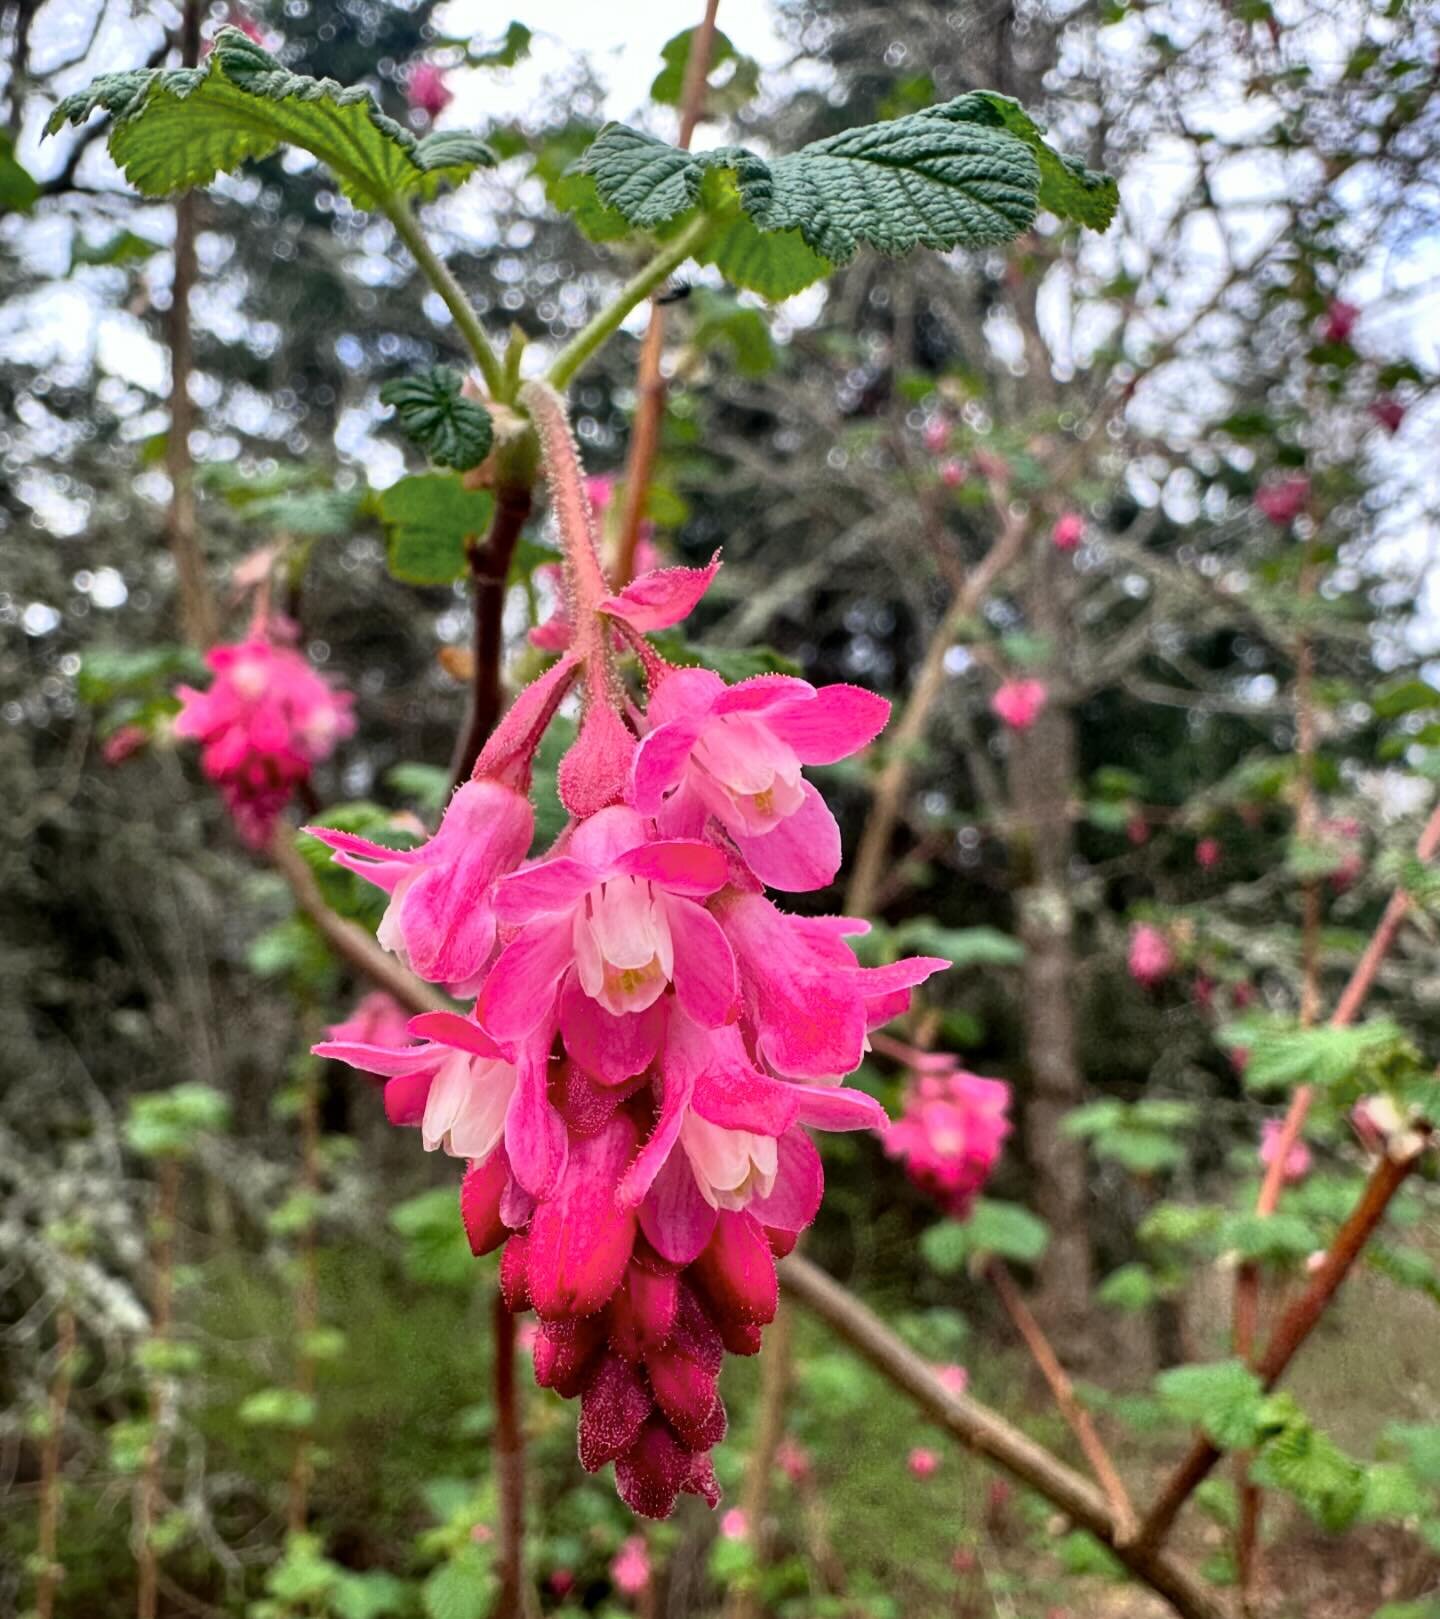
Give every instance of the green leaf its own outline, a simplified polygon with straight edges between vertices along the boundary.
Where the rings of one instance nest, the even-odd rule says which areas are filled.
[[[1290,1423],[1264,1444],[1250,1472],[1254,1483],[1284,1491],[1294,1496],[1328,1532],[1337,1533],[1352,1524],[1364,1505],[1366,1494],[1366,1471],[1302,1418]]]
[[[743,215],[719,228],[696,253],[697,263],[714,265],[731,284],[755,292],[773,303],[789,298],[832,273],[834,265],[810,248],[799,230],[763,231]],[[629,229],[622,214],[608,208],[605,214],[622,222],[622,234]]]
[[[1031,118],[1017,101],[994,92],[978,91],[960,97],[941,108],[931,109],[930,115],[997,125],[1025,143],[1034,155],[1040,169],[1039,206],[1061,218],[1101,232],[1108,229],[1118,205],[1118,187],[1113,179],[1087,168],[1079,159],[1055,152],[1044,140],[1044,129]]]
[[[914,952],[945,957],[956,967],[988,966],[1017,966],[1024,960],[1024,947],[1016,938],[988,926],[959,929],[944,928],[929,918],[913,918],[900,925],[892,935],[893,944],[900,953]]]
[[[1308,1083],[1323,1088],[1336,1088],[1355,1077],[1363,1068],[1384,1059],[1406,1043],[1395,1023],[1381,1019],[1340,1029],[1324,1026],[1303,1029],[1283,1019],[1247,1018],[1226,1025],[1217,1032],[1221,1044],[1249,1051],[1244,1077],[1248,1087],[1259,1090],[1282,1089]]]
[[[124,1129],[126,1143],[135,1151],[146,1157],[168,1157],[182,1155],[193,1147],[202,1135],[224,1130],[229,1120],[229,1101],[218,1090],[200,1083],[186,1082],[165,1091],[138,1096],[132,1100]]]
[[[453,1188],[440,1188],[417,1195],[395,1206],[390,1212],[389,1225],[406,1241],[405,1264],[407,1272],[418,1282],[465,1287],[474,1285],[475,1263],[461,1221],[457,1196]]]
[[[1389,683],[1369,698],[1370,706],[1378,718],[1394,718],[1413,712],[1440,708],[1440,691],[1426,681],[1413,678]]]
[[[940,249],[994,245],[1014,239],[1034,221],[1041,169],[1027,144],[1001,128],[949,118],[945,106],[919,114],[844,131],[770,162],[737,146],[693,155],[624,125],[606,124],[583,159],[583,168],[595,177],[599,197],[638,228],[654,230],[670,223],[697,206],[708,173],[734,179],[706,191],[706,205],[716,209],[731,198],[762,232],[796,230],[815,253],[837,265],[847,263],[863,243],[893,255],[921,246]]]
[[[1244,1449],[1253,1444],[1260,1430],[1264,1404],[1264,1390],[1258,1377],[1237,1359],[1178,1367],[1162,1373],[1155,1381],[1156,1391],[1177,1416],[1203,1429],[1216,1444],[1226,1449]]]
[[[434,473],[405,478],[381,492],[377,502],[380,517],[388,532],[388,564],[391,574],[404,582],[422,585],[451,584],[465,569],[465,539],[483,532],[488,524],[493,502],[489,492],[466,490],[458,475]]]
[[[921,1236],[921,1250],[926,1262],[943,1275],[959,1271],[974,1255],[989,1255],[1031,1265],[1041,1257],[1048,1243],[1049,1231],[1044,1222],[1021,1205],[985,1198],[979,1198],[966,1221],[945,1220],[927,1229]]]
[[[331,1599],[337,1619],[380,1619],[411,1611],[410,1596],[411,1586],[391,1574],[376,1569],[360,1573],[341,1571],[338,1575]]]
[[[147,698],[167,690],[176,678],[204,678],[205,666],[197,654],[184,647],[164,645],[142,649],[98,648],[84,654],[76,683],[77,695],[87,704],[100,705],[122,697]]]
[[[145,260],[161,250],[162,245],[127,229],[123,229],[113,233],[98,243],[92,243],[77,233],[72,240],[69,274],[73,274],[77,268],[121,266]]]
[[[380,402],[395,407],[403,431],[426,451],[433,462],[462,472],[476,466],[487,457],[494,437],[491,416],[481,404],[462,396],[462,375],[453,368],[437,364],[421,372],[385,383],[379,390]]]
[[[315,1420],[316,1403],[313,1397],[296,1389],[272,1388],[259,1391],[242,1401],[237,1413],[239,1420],[248,1425],[281,1429],[296,1430],[310,1427]]]
[[[1266,1216],[1251,1212],[1231,1215],[1222,1222],[1218,1242],[1222,1250],[1233,1250],[1244,1260],[1278,1263],[1303,1260],[1323,1245],[1316,1230],[1300,1215],[1283,1211]]]
[[[40,194],[39,184],[15,158],[13,140],[8,133],[0,133],[0,218],[9,213],[30,213]]]
[[[528,55],[534,32],[519,20],[511,20],[499,44],[487,50],[477,51],[467,47],[466,65],[501,69],[513,67]]]
[[[1440,1424],[1411,1424],[1395,1423],[1387,1426],[1382,1435],[1382,1442],[1388,1453],[1401,1455],[1410,1471],[1421,1481],[1435,1489],[1440,1489]]]
[[[691,302],[696,318],[691,339],[700,348],[727,347],[733,359],[735,368],[741,376],[753,378],[763,375],[775,365],[776,353],[765,317],[756,309],[739,304],[736,300],[697,288]]]
[[[1073,1576],[1099,1577],[1115,1580],[1126,1578],[1124,1568],[1112,1552],[1090,1533],[1077,1529],[1063,1537],[1055,1546],[1055,1553],[1066,1573]]]
[[[760,674],[776,673],[798,675],[800,667],[783,654],[766,647],[733,648],[710,646],[686,642],[679,630],[656,633],[648,638],[667,660],[677,665],[707,668],[718,674],[728,683],[736,683]]]
[[[487,1559],[481,1555],[478,1548],[468,1547],[428,1576],[422,1589],[422,1602],[427,1619],[486,1619],[494,1599],[496,1583]]]
[[[407,761],[391,767],[384,777],[385,785],[394,792],[414,802],[427,813],[437,813],[448,799],[451,784],[449,771],[439,766]]]
[[[712,36],[704,102],[709,117],[732,115],[752,99],[758,91],[759,66],[752,58],[740,55],[727,35],[716,28]],[[683,93],[686,71],[694,38],[700,30],[693,28],[673,36],[662,49],[663,67],[651,85],[650,98],[662,105],[679,107]]]
[[[1141,1264],[1133,1263],[1121,1267],[1109,1275],[1099,1287],[1097,1297],[1102,1304],[1129,1312],[1137,1312],[1146,1308],[1155,1300],[1158,1292],[1152,1272]]]
[[[294,144],[313,154],[335,175],[347,197],[360,208],[385,207],[407,197],[432,197],[443,183],[461,183],[476,167],[494,163],[494,153],[480,140],[464,133],[433,133],[421,139],[382,113],[370,90],[294,74],[238,29],[221,29],[210,54],[200,67],[130,71],[100,76],[85,90],[64,99],[51,116],[46,131],[53,134],[67,122],[79,125],[100,107],[113,114],[108,149],[131,181],[144,195],[159,196],[207,182],[247,160],[267,157],[283,144]]]

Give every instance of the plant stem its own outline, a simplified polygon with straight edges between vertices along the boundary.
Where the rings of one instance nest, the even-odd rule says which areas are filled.
[[[385,209],[399,237],[447,307],[481,373],[491,398],[501,402],[507,398],[505,369],[486,338],[478,316],[450,269],[432,248],[407,202],[396,198]]]
[[[666,392],[661,363],[666,316],[664,304],[653,302],[637,371],[637,405],[624,484],[625,498],[614,570],[616,586],[622,589],[634,575],[636,553],[658,446]],[[681,96],[678,147],[688,149],[704,108],[719,0],[707,0],[704,17],[692,37]]]
[[[646,298],[687,259],[712,231],[715,221],[708,215],[700,214],[652,258],[620,291],[613,302],[588,323],[562,350],[547,374],[547,380],[558,390],[563,390],[588,359],[618,328],[629,313]]]
[[[1335,1295],[1386,1212],[1388,1205],[1420,1160],[1418,1151],[1398,1162],[1386,1155],[1374,1169],[1358,1203],[1338,1232],[1318,1270],[1312,1275],[1306,1289],[1283,1315],[1255,1369],[1267,1392],[1276,1384]],[[1185,1503],[1219,1460],[1222,1452],[1204,1435],[1198,1437],[1154,1504],[1142,1526],[1136,1545],[1146,1549],[1159,1549]]]
[[[1123,1542],[1133,1539],[1139,1525],[1128,1492],[1087,1411],[1076,1398],[1070,1380],[1041,1327],[1030,1310],[1002,1260],[992,1259],[984,1270],[1045,1379],[1066,1422],[1077,1439],[1093,1473],[1110,1502],[1117,1538]]]
[[[1110,1547],[1119,1561],[1137,1578],[1166,1600],[1183,1619],[1229,1619],[1225,1601],[1186,1565],[1153,1547],[1121,1542],[1112,1507],[1100,1489],[1008,1422],[969,1396],[949,1393],[939,1384],[930,1365],[884,1324],[870,1309],[812,1263],[793,1254],[777,1266],[783,1286],[927,1416],[961,1444],[1002,1468]]]
[[[495,1610],[497,1616],[519,1615],[530,1605],[526,1594],[523,1555],[525,1474],[523,1434],[518,1414],[515,1320],[497,1287],[492,1305],[494,1364],[494,1390],[496,1405],[495,1462],[500,1501],[499,1520],[499,1553],[500,1591]]]
[[[161,1500],[160,1477],[166,1409],[166,1396],[163,1377],[153,1371],[149,1378],[149,1434],[137,1490],[135,1532],[135,1552],[137,1563],[137,1619],[156,1619],[158,1559],[151,1538]],[[177,1157],[166,1157],[160,1161],[158,1207],[153,1224],[153,1272],[152,1323],[147,1342],[161,1345],[169,1338],[172,1316],[176,1226],[182,1165]]]
[[[37,1543],[38,1570],[35,1596],[34,1619],[53,1619],[55,1594],[64,1570],[57,1560],[58,1534],[62,1505],[61,1461],[64,1425],[73,1374],[76,1345],[76,1316],[68,1303],[57,1311],[56,1371],[50,1385],[45,1440],[41,1454]]]
[[[473,647],[474,667],[467,725],[458,739],[451,770],[452,788],[468,778],[479,754],[500,716],[502,700],[500,668],[503,648],[503,608],[510,565],[519,536],[533,506],[530,484],[503,484],[496,490],[496,502],[488,532],[482,544],[467,546],[473,593]]]
[[[791,1373],[793,1322],[793,1307],[784,1301],[767,1333],[761,1364],[761,1386],[756,1430],[747,1463],[740,1503],[746,1525],[745,1532],[757,1573],[765,1567],[767,1547],[767,1520],[776,1453],[783,1437]],[[758,1619],[763,1609],[758,1580],[736,1585],[725,1610],[726,1619]]]

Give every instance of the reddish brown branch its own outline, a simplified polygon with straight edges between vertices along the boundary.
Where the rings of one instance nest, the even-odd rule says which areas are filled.
[[[626,469],[620,531],[613,572],[616,589],[623,588],[635,575],[635,558],[658,447],[665,400],[665,385],[662,370],[665,318],[665,306],[653,299],[637,372],[637,405]],[[687,150],[703,113],[719,0],[707,0],[704,16],[692,39],[681,94],[678,146]]]
[[[1387,1156],[1373,1170],[1359,1202],[1340,1229],[1318,1270],[1282,1317],[1255,1369],[1267,1391],[1277,1383],[1340,1287],[1398,1191],[1419,1160],[1414,1151],[1398,1162]],[[1142,1526],[1137,1545],[1149,1549],[1159,1548],[1186,1501],[1219,1460],[1221,1452],[1207,1437],[1199,1436],[1161,1493]]]
[[[523,1544],[524,1534],[524,1442],[518,1411],[515,1319],[497,1287],[492,1306],[494,1365],[494,1389],[496,1404],[495,1465],[500,1497],[498,1564],[501,1586],[494,1609],[498,1619],[521,1614],[533,1605],[524,1586]]]
[[[778,1266],[783,1286],[928,1417],[962,1445],[1010,1473],[1112,1549],[1119,1562],[1186,1619],[1227,1619],[1228,1610],[1222,1597],[1182,1562],[1155,1548],[1121,1541],[1111,1503],[1091,1482],[978,1401],[943,1389],[929,1364],[899,1338],[859,1300],[810,1262],[793,1254]]]
[[[1038,1321],[1030,1310],[1003,1261],[993,1258],[986,1267],[986,1274],[1049,1387],[1062,1416],[1070,1428],[1110,1504],[1118,1542],[1133,1540],[1139,1526],[1129,1494],[1087,1411],[1075,1396],[1073,1385]]]
[[[503,700],[501,674],[503,643],[503,611],[508,576],[517,541],[532,509],[532,490],[529,484],[500,485],[490,526],[483,542],[467,547],[473,594],[473,674],[468,718],[457,743],[451,766],[452,786],[457,786],[468,778],[480,751],[500,718]]]

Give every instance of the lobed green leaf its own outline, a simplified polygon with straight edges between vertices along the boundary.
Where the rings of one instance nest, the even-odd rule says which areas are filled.
[[[493,440],[493,422],[483,405],[462,395],[462,374],[449,366],[435,365],[420,372],[385,383],[379,390],[380,402],[395,408],[403,431],[427,452],[430,459],[438,465],[464,471],[479,465],[489,453]]]
[[[439,132],[420,138],[383,113],[369,89],[295,74],[236,28],[222,28],[206,61],[196,68],[138,70],[100,76],[86,89],[60,101],[46,128],[53,134],[67,122],[80,125],[101,108],[113,116],[108,148],[131,182],[145,195],[160,196],[207,182],[247,160],[265,158],[287,143],[309,151],[334,174],[346,196],[360,208],[382,208],[409,197],[432,197],[444,183],[459,184],[478,167],[493,164],[495,156],[482,140],[464,133]]]

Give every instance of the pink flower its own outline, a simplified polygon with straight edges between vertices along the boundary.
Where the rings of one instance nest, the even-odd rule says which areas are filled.
[[[575,1588],[576,1578],[572,1570],[563,1567],[552,1570],[547,1576],[546,1583],[555,1596],[563,1600]]]
[[[1222,857],[1222,847],[1218,839],[1211,837],[1200,839],[1196,846],[1195,853],[1196,864],[1204,870],[1209,870],[1218,865]]]
[[[1334,344],[1347,344],[1361,313],[1360,308],[1354,304],[1337,298],[1331,302],[1320,321],[1319,334],[1324,342]]]
[[[964,485],[968,477],[968,472],[964,462],[953,458],[944,461],[939,468],[939,477],[943,486],[950,489],[955,489]]]
[[[1027,731],[1036,721],[1047,699],[1047,689],[1042,681],[1032,678],[1003,681],[992,697],[990,705],[993,713],[1011,730]]]
[[[104,764],[115,767],[146,747],[150,740],[150,734],[144,727],[132,724],[121,725],[107,737],[101,750]]]
[[[610,1574],[617,1588],[626,1595],[637,1595],[648,1587],[651,1577],[651,1566],[645,1539],[640,1536],[632,1536],[623,1543],[610,1566]]]
[[[1175,963],[1174,953],[1164,931],[1148,923],[1138,923],[1131,928],[1128,956],[1128,969],[1135,982],[1146,988],[1153,987],[1166,979],[1173,970]]]
[[[1072,511],[1067,511],[1060,516],[1052,530],[1052,542],[1056,549],[1065,552],[1072,551],[1079,546],[1084,536],[1085,522],[1081,515]]]
[[[907,1465],[912,1475],[918,1479],[924,1480],[933,1476],[938,1469],[940,1460],[937,1452],[925,1447],[914,1447],[908,1454]]]
[[[412,109],[422,112],[432,119],[438,116],[454,99],[441,69],[433,63],[421,61],[412,65],[407,79],[406,92],[408,102]]]
[[[478,1008],[480,1020],[502,1045],[512,1045],[538,1028],[548,1029],[558,1000],[559,1026],[568,1051],[586,1070],[614,1083],[644,1071],[658,1052],[671,999],[698,1025],[715,1029],[729,1018],[736,999],[736,973],[730,946],[703,901],[724,885],[728,871],[722,851],[696,840],[650,840],[645,821],[631,809],[617,806],[598,811],[575,828],[562,854],[534,864],[503,879],[496,890],[496,913],[512,933],[485,981]]]
[[[724,1513],[720,1522],[720,1535],[731,1542],[742,1542],[748,1534],[748,1521],[746,1513],[742,1509],[734,1508]]]
[[[1287,528],[1305,509],[1309,501],[1310,485],[1308,477],[1298,474],[1284,477],[1262,485],[1255,494],[1254,503],[1263,516],[1278,527]]]
[[[947,1392],[958,1395],[965,1393],[968,1386],[968,1371],[964,1366],[954,1363],[935,1367],[935,1378]]]
[[[388,992],[377,990],[365,994],[357,1003],[348,1018],[330,1026],[327,1032],[330,1041],[371,1045],[393,1050],[411,1046],[412,1038],[409,1026],[410,1015]]]
[[[508,786],[484,779],[462,783],[447,805],[435,835],[416,849],[396,851],[341,830],[307,826],[308,833],[335,851],[335,862],[389,893],[390,899],[377,933],[378,941],[426,981],[450,985],[458,996],[476,992],[496,943],[495,883],[518,866],[532,841],[533,813],[528,799]]]
[[[584,480],[586,495],[596,516],[603,515],[613,502],[615,496],[617,481],[613,475],[607,474],[590,475]]]
[[[1399,401],[1390,396],[1379,396],[1369,405],[1370,415],[1389,433],[1393,435],[1398,431],[1406,416],[1406,407]]]
[[[173,724],[176,736],[202,743],[201,768],[218,787],[244,840],[257,848],[265,843],[296,789],[309,778],[314,765],[328,756],[339,741],[353,733],[352,696],[331,686],[294,650],[257,633],[245,642],[213,648],[205,660],[216,676],[206,692],[180,686],[181,709]]]
[[[655,818],[664,837],[700,837],[710,817],[719,822],[756,876],[770,887],[803,892],[827,886],[838,871],[841,857],[839,826],[815,788],[801,776],[802,766],[831,764],[867,746],[886,724],[890,705],[882,698],[850,685],[814,686],[785,676],[761,676],[730,687],[709,670],[686,668],[668,674],[653,693],[648,716],[652,726],[635,753],[628,799],[637,811]]]
[[[930,418],[926,423],[922,433],[922,441],[925,449],[934,456],[942,453],[948,446],[952,430],[950,421],[942,414]]]
[[[811,1458],[804,1446],[791,1436],[787,1435],[782,1439],[775,1452],[776,1464],[792,1484],[799,1485],[811,1475]]]
[[[843,938],[868,931],[868,922],[846,917],[801,917],[785,915],[761,895],[731,891],[719,897],[713,907],[738,961],[744,1010],[754,1032],[757,1055],[779,1074],[818,1079],[852,1072],[862,1060],[868,1031],[907,1009],[910,989],[949,964],[942,958],[909,957],[883,967],[861,968]]]
[[[1312,1158],[1309,1150],[1303,1140],[1296,1138],[1287,1152],[1281,1174],[1282,1184],[1289,1185],[1297,1184],[1307,1176],[1312,1165]],[[1273,1162],[1279,1149],[1283,1126],[1279,1120],[1268,1119],[1263,1123],[1259,1155],[1259,1159],[1262,1166],[1268,1169]]]
[[[882,1134],[886,1154],[901,1160],[911,1181],[951,1217],[964,1220],[993,1170],[1012,1125],[1008,1117],[1011,1093],[1005,1082],[960,1071],[943,1078],[932,1075],[921,1076],[906,1094],[903,1116]]]

